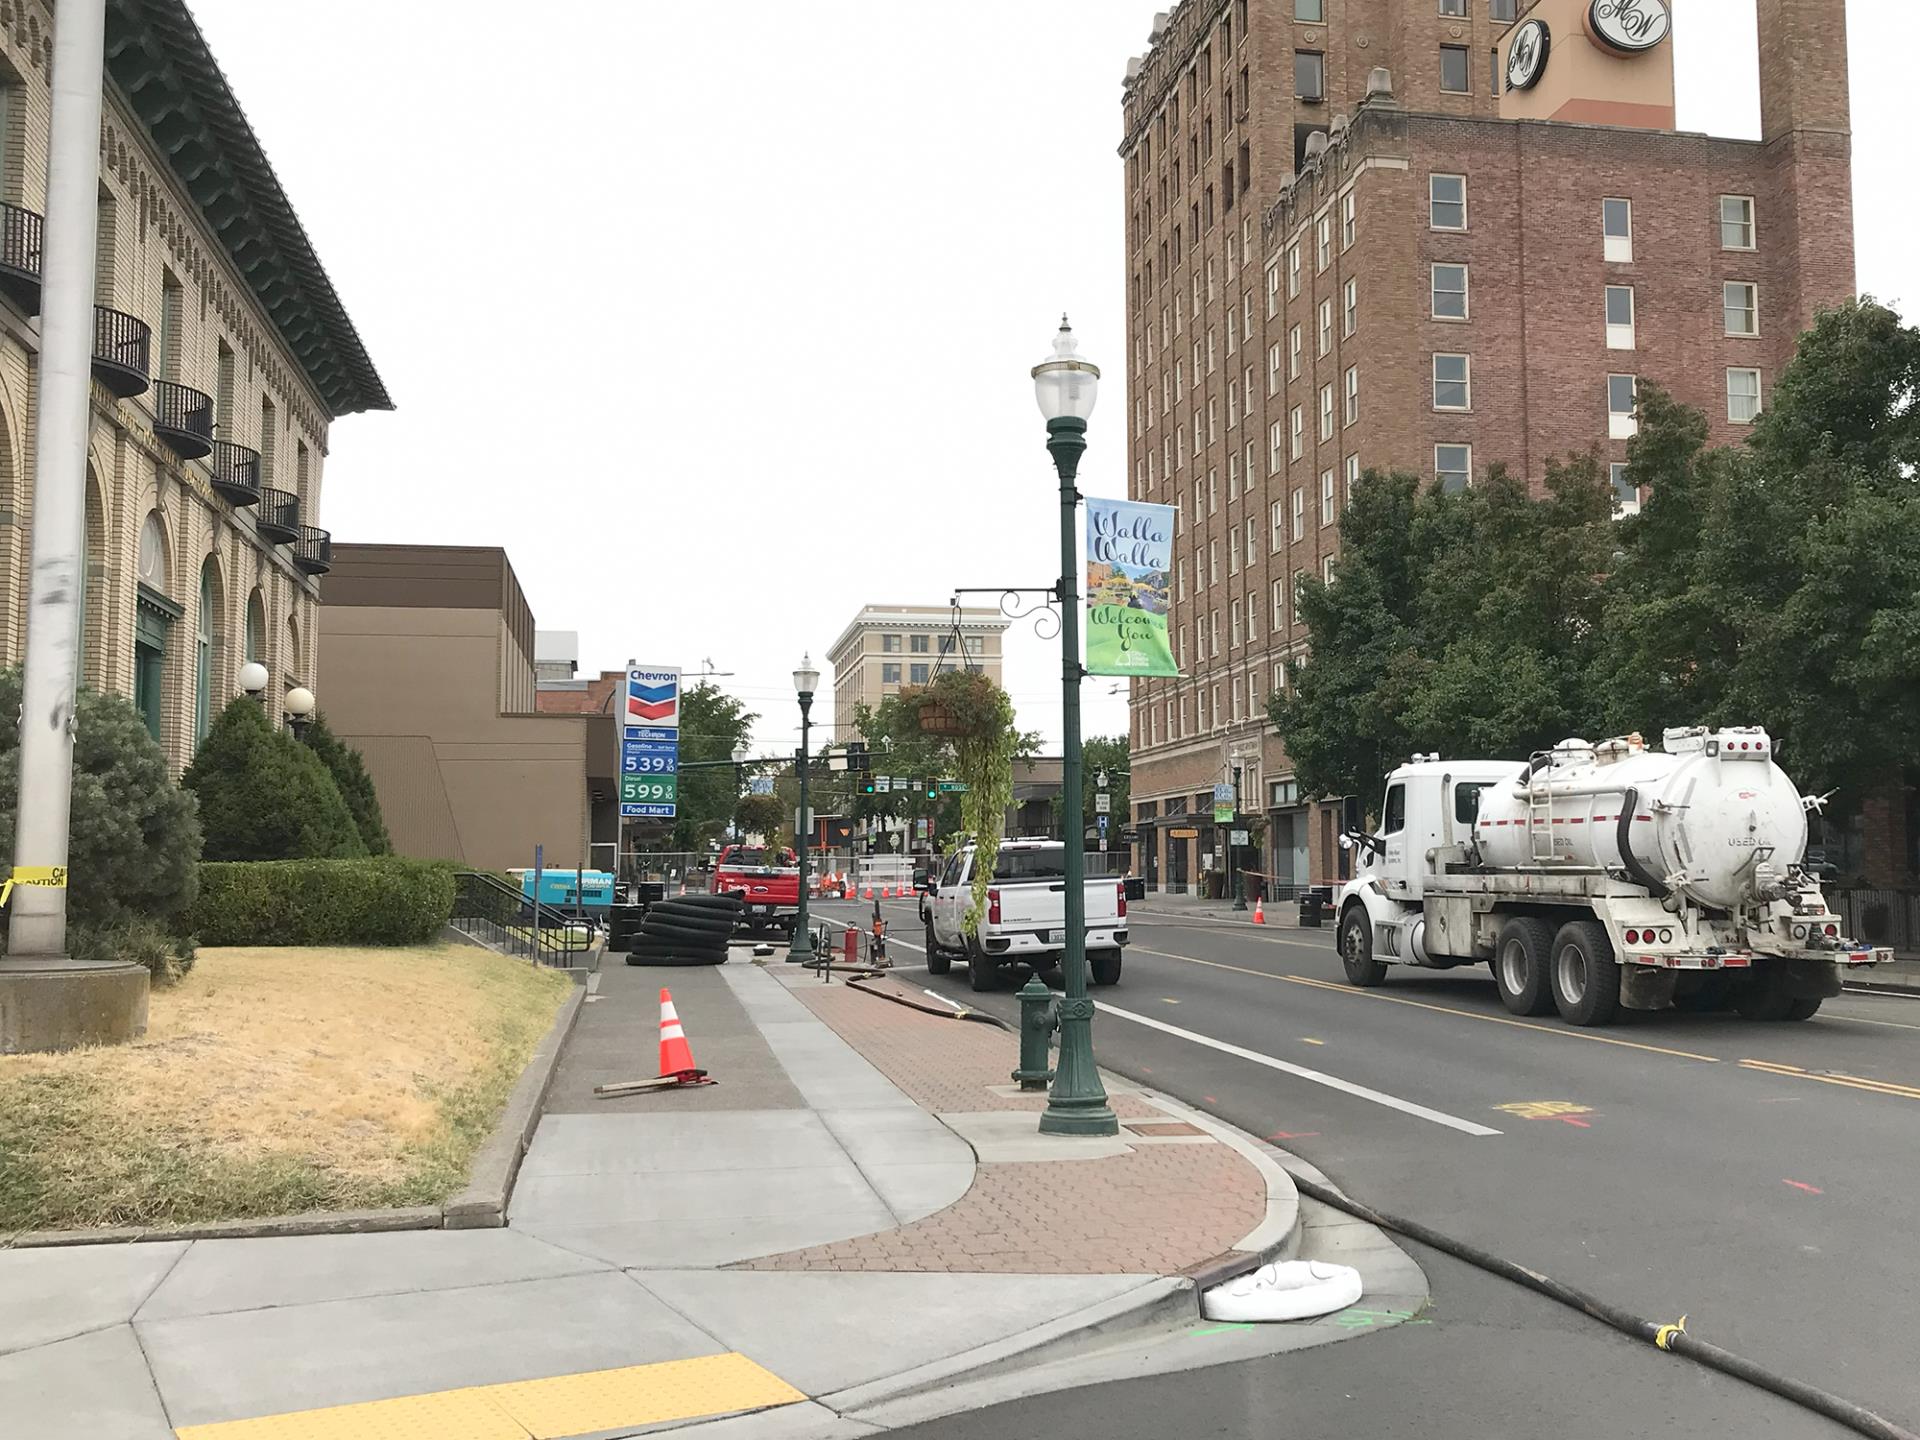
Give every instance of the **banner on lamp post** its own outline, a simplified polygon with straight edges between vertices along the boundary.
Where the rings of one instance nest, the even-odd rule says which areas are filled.
[[[1179,674],[1169,639],[1174,507],[1089,497],[1086,502],[1087,585],[1086,670],[1092,675],[1168,677]]]

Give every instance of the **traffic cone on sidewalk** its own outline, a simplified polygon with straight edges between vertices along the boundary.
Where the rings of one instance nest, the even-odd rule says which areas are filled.
[[[689,1044],[668,989],[663,987],[660,992],[660,1049],[659,1078],[673,1080],[682,1085],[711,1083],[704,1072],[695,1065]]]
[[[1266,923],[1264,917],[1263,899],[1257,896],[1252,919],[1253,925],[1262,925]]]

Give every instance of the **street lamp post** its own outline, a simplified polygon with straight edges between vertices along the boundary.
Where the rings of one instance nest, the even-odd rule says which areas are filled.
[[[810,825],[808,784],[810,709],[820,676],[807,655],[792,675],[802,716],[801,743],[799,755],[799,822],[796,826],[797,853],[799,876],[798,914],[787,961],[805,963],[814,959],[809,928],[808,832]]]
[[[286,720],[296,740],[304,743],[308,729],[312,724],[316,703],[313,693],[305,687],[295,687],[286,696],[284,701]]]
[[[1233,840],[1234,828],[1238,826],[1240,816],[1241,766],[1232,766],[1232,785],[1234,797],[1233,814],[1227,837],[1227,851],[1229,868],[1234,895],[1233,910],[1246,911],[1244,874],[1239,865],[1240,858]]]
[[[733,832],[735,843],[744,841],[744,833],[740,818],[740,807],[743,773],[743,768],[752,751],[743,743],[735,747],[731,754],[735,769],[736,805],[733,820]]]
[[[1061,575],[1058,587],[1063,655],[1063,810],[1071,820],[1065,842],[1065,995],[1058,1004],[1059,1056],[1049,1100],[1038,1127],[1041,1133],[1063,1135],[1118,1135],[1118,1122],[1100,1080],[1090,1033],[1094,1007],[1087,994],[1083,777],[1080,725],[1080,687],[1084,671],[1080,660],[1077,527],[1080,496],[1075,483],[1079,461],[1086,447],[1087,421],[1095,402],[1099,369],[1075,353],[1077,345],[1065,315],[1054,342],[1054,358],[1032,368],[1036,398],[1047,424],[1049,450],[1055,462],[1060,492]]]
[[[266,687],[270,676],[266,666],[256,661],[249,661],[241,666],[238,675],[238,681],[243,691],[264,709],[266,703],[265,696]]]

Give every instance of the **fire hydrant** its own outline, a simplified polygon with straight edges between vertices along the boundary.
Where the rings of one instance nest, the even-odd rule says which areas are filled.
[[[1034,974],[1016,995],[1020,1005],[1020,1048],[1019,1067],[1011,1074],[1024,1092],[1045,1090],[1054,1075],[1048,1064],[1051,1036],[1058,1027],[1053,992]]]

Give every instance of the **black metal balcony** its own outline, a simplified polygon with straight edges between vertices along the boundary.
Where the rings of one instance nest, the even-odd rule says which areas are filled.
[[[214,440],[208,462],[214,489],[233,506],[255,505],[260,498],[260,454],[255,450],[225,441]]]
[[[131,315],[96,304],[92,370],[95,378],[117,397],[124,399],[140,395],[149,388],[151,332],[146,323]]]
[[[0,204],[0,288],[28,315],[38,315],[41,302],[41,282],[43,219],[38,213],[10,204]]]
[[[270,488],[262,488],[259,493],[259,503],[255,513],[256,530],[264,537],[276,544],[294,545],[301,534],[299,497],[291,492]]]
[[[329,531],[316,527],[301,525],[294,552],[294,562],[299,569],[308,575],[323,575],[331,569],[331,537]]]
[[[195,459],[207,456],[213,447],[214,405],[212,397],[191,387],[168,381],[153,381],[154,433],[185,459]]]

